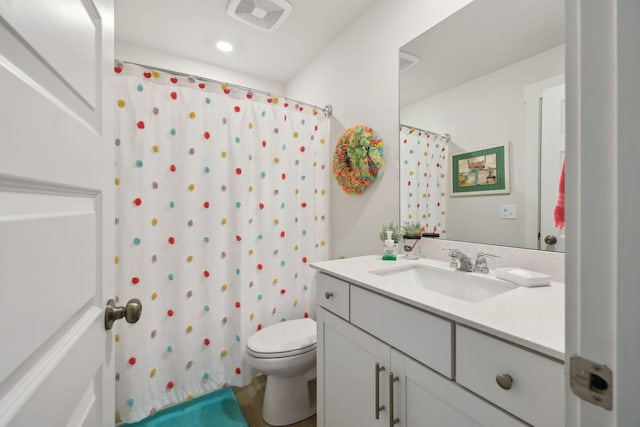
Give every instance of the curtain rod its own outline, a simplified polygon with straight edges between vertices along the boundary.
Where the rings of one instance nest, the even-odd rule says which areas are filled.
[[[449,142],[451,138],[450,134],[446,133],[447,134],[441,134],[427,130],[408,125],[400,124],[401,127],[405,127],[408,128],[413,129],[427,133],[431,135],[445,139],[445,142]]]
[[[238,89],[273,97],[277,96],[290,101],[317,109],[323,112],[330,118],[332,115],[333,110],[332,105],[328,104],[323,107],[289,98],[285,96],[280,96],[266,91],[250,88],[232,83],[224,82],[217,80],[180,72],[152,66],[128,61],[119,61],[124,63],[138,66],[149,69],[184,77],[193,77],[200,80],[222,85],[223,84]]]

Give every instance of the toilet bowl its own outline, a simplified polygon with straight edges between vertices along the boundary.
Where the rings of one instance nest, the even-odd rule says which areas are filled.
[[[246,359],[247,363],[260,372],[267,376],[262,415],[264,420],[272,426],[282,426],[294,423],[309,417],[316,413],[315,402],[311,400],[308,384],[315,376],[316,350],[316,324],[314,320],[306,318],[282,322],[266,327],[250,336],[247,342],[247,349]]]

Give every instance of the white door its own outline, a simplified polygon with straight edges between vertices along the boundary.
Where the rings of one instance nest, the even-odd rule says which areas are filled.
[[[104,330],[104,305],[113,295],[113,106],[111,85],[113,61],[113,0],[0,0],[0,238],[0,422],[0,426],[112,426],[114,418],[114,369],[112,336]]]
[[[550,160],[541,158],[543,154],[541,147],[543,136],[541,130],[545,128],[542,117],[543,105],[543,96],[546,89],[564,85],[565,74],[561,74],[551,78],[531,84],[524,88],[525,98],[526,129],[525,140],[525,156],[527,160],[523,171],[526,177],[525,184],[525,206],[523,217],[525,224],[525,247],[532,249],[546,249],[543,240],[544,236],[541,231],[541,196],[544,192],[553,197],[551,204],[544,209],[552,213],[558,194],[558,182],[549,182],[550,188],[543,190],[541,186],[541,169],[547,170],[544,164]],[[551,157],[550,161],[557,161],[557,156],[545,156]],[[558,115],[556,120],[565,120]],[[551,152],[547,149],[544,154]]]
[[[540,249],[545,250],[565,252],[565,231],[555,227],[554,218],[554,211],[558,198],[558,188],[562,164],[565,154],[565,84],[545,89],[542,94],[540,165]]]
[[[566,426],[626,427],[640,425],[640,370],[637,365],[640,358],[640,261],[640,226],[638,220],[640,209],[640,169],[638,165],[640,154],[638,139],[640,132],[640,50],[638,46],[640,38],[640,2],[633,0],[594,1],[566,0],[567,27],[567,154],[566,187],[568,222],[566,265],[566,363],[569,368],[571,356],[580,356],[613,369],[612,409],[608,410],[578,398],[566,384]]]

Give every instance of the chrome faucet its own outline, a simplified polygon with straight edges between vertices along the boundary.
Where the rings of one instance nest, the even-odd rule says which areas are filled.
[[[471,261],[470,257],[463,253],[458,249],[445,249],[449,251],[450,263],[450,267],[461,271],[470,272],[474,272],[474,266]]]
[[[486,257],[499,258],[499,256],[482,252],[477,253],[475,263],[472,262],[471,258],[458,249],[443,249],[449,251],[450,263],[451,268],[466,272],[476,272],[486,274],[490,273],[489,272],[487,261]]]

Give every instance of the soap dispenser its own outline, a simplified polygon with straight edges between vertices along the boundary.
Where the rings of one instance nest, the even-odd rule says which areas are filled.
[[[392,237],[393,230],[386,230],[387,237],[384,242],[382,260],[389,260],[393,261],[397,260],[397,245]]]

